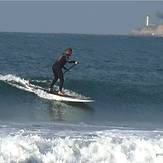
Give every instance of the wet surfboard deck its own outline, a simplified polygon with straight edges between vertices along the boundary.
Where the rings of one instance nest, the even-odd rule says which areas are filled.
[[[55,91],[43,90],[46,91],[48,93],[53,95],[54,96],[54,100],[60,101],[71,102],[84,103],[88,103],[93,102],[95,101],[89,98],[79,98],[75,96],[71,96],[66,94],[64,95],[59,95],[57,91]]]

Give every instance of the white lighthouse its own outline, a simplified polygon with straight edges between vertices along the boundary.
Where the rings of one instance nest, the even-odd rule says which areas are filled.
[[[146,17],[146,27],[149,27],[149,20],[150,16],[148,14]]]

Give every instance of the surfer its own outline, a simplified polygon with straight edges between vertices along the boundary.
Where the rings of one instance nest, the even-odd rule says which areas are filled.
[[[64,95],[64,92],[62,90],[64,81],[64,77],[63,73],[62,68],[66,70],[67,72],[68,70],[65,66],[66,63],[71,63],[76,64],[80,63],[77,61],[73,61],[69,59],[72,54],[72,48],[68,48],[66,49],[65,49],[64,53],[58,58],[54,64],[53,63],[52,69],[54,76],[54,78],[49,88],[49,91],[52,92],[53,92],[53,88],[54,84],[55,84],[59,78],[60,81],[58,94],[60,95]]]

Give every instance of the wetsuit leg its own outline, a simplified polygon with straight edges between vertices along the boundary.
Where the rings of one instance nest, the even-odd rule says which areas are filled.
[[[59,70],[58,73],[58,78],[60,79],[59,90],[62,91],[63,83],[64,83],[64,79],[62,70]]]
[[[54,85],[58,79],[58,74],[57,70],[53,69],[54,78],[50,86],[50,88],[53,88]]]
[[[55,77],[54,78],[50,86],[50,88],[53,88],[54,85],[58,79],[59,78]]]

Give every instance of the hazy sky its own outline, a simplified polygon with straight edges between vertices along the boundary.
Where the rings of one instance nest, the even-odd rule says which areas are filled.
[[[151,15],[151,23],[159,23],[161,20],[155,17],[156,12],[163,12],[163,2],[147,2],[135,1],[137,2],[129,1],[119,1],[114,2],[110,1],[106,2],[85,2],[87,1],[79,2],[81,1],[75,2],[51,2],[15,2],[6,2],[2,1],[4,2],[0,2],[0,31],[30,32],[66,33],[70,33],[105,34],[126,34],[130,32],[134,27],[139,27],[144,25],[144,19],[147,14]]]

